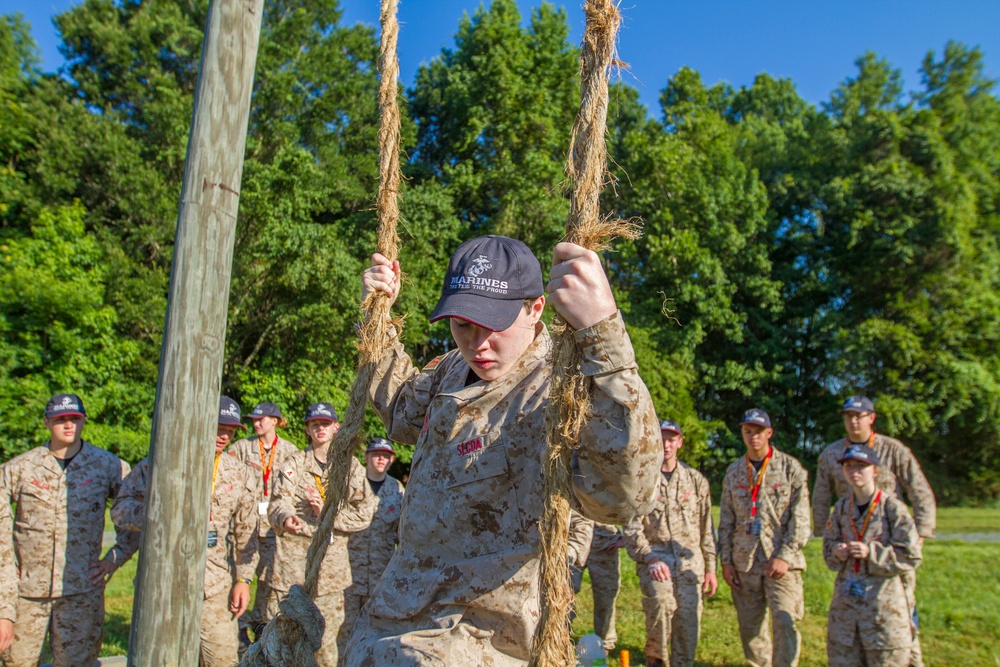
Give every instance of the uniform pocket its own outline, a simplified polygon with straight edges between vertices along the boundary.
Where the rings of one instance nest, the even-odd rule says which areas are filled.
[[[439,512],[439,521],[451,525],[448,539],[461,549],[465,557],[470,558],[497,552],[509,548],[517,542],[520,531],[520,511],[510,474],[510,467],[502,435],[497,431],[451,445],[456,450],[447,467],[445,485],[449,496]]]

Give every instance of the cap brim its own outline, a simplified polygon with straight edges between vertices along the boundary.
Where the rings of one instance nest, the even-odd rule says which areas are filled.
[[[307,423],[311,421],[319,421],[336,422],[339,420],[333,417],[321,416],[317,416],[313,417],[305,418],[304,423]]]
[[[365,454],[376,453],[386,453],[390,454],[395,455],[395,451],[391,449],[385,448],[376,448],[374,449],[366,450]]]
[[[840,410],[840,414],[849,412],[860,413],[868,412],[870,413],[874,413],[874,410],[871,408],[865,408],[845,408]]]
[[[670,432],[675,433],[679,435],[683,435],[682,431],[676,429],[672,427],[667,427],[665,428],[661,428],[661,433],[664,432]]]
[[[84,413],[80,412],[70,411],[60,412],[55,414],[47,415],[46,414],[46,418],[53,418],[66,416],[77,417],[87,417]]]
[[[524,299],[493,299],[473,294],[459,293],[442,296],[431,316],[430,323],[446,318],[458,318],[491,331],[502,331],[511,327],[517,318],[524,303]]]
[[[838,465],[848,461],[856,461],[864,463],[870,465],[878,465],[878,463],[874,461],[852,457],[845,457],[837,460]]]

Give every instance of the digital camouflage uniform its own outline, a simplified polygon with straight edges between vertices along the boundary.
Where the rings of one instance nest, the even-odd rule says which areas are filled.
[[[933,538],[936,531],[936,502],[932,489],[912,451],[898,440],[876,433],[870,446],[880,459],[880,473],[876,481],[877,489],[891,493],[899,499],[905,497],[913,509],[913,516],[919,536],[923,538]],[[830,513],[830,506],[838,499],[851,496],[851,488],[843,476],[838,460],[843,457],[849,442],[845,437],[826,447],[822,453],[817,466],[816,483],[813,492],[813,524],[815,535],[822,536]],[[903,584],[915,609],[916,571],[910,570],[902,574]],[[915,667],[921,667],[923,663],[919,637],[915,637],[910,662]]]
[[[266,624],[270,617],[265,613],[270,586],[270,578],[275,546],[275,534],[267,517],[268,502],[277,476],[276,472],[287,457],[299,451],[295,445],[279,436],[272,447],[265,448],[265,457],[261,457],[260,438],[256,436],[242,439],[230,445],[225,452],[253,468],[259,484],[256,504],[259,520],[258,545],[259,558],[256,572],[258,579],[254,608],[242,616],[239,621],[241,627],[258,627]],[[271,466],[266,489],[264,485],[265,466]]]
[[[545,421],[551,373],[547,358],[551,340],[542,324],[535,339],[509,372],[496,380],[469,382],[471,369],[456,349],[419,372],[397,340],[380,362],[370,398],[392,441],[416,444],[400,524],[400,546],[358,620],[348,648],[348,665],[494,665],[525,665],[539,613],[539,522],[543,505],[543,462],[546,454]],[[617,524],[649,510],[655,493],[657,471],[662,459],[659,430],[649,394],[637,373],[634,354],[619,313],[575,334],[583,373],[594,383],[590,418],[585,422],[572,463],[574,500],[578,510],[591,519]]]
[[[705,575],[716,571],[716,553],[709,483],[700,472],[680,461],[671,475],[661,474],[659,494],[653,511],[646,516],[634,519],[625,530],[626,548],[636,564],[646,621],[646,637],[645,652],[648,657],[668,660],[672,666],[693,665],[698,641],[702,607],[702,587]],[[652,559],[659,559],[669,566],[670,580],[660,583],[650,576],[648,565]]]
[[[229,598],[234,585],[238,580],[252,581],[257,562],[258,517],[256,504],[257,482],[251,469],[230,456],[220,455],[212,493],[204,584],[204,598],[201,622],[200,664],[204,667],[231,667],[238,663],[238,623],[229,609]],[[119,530],[141,531],[149,478],[149,458],[144,458],[126,479],[112,509],[112,519]]]
[[[572,573],[574,592],[578,593],[580,588],[579,576],[582,576],[582,569],[585,565],[591,547],[594,531],[595,523],[574,510],[570,510],[569,523],[568,549],[567,554]]]
[[[397,479],[387,475],[372,502],[362,504],[373,514],[367,528],[350,534],[348,546],[352,582],[345,592],[345,621],[343,633],[345,643],[361,610],[384,572],[398,544],[398,528],[405,488]]]
[[[617,526],[611,524],[595,523],[590,547],[581,566],[572,569],[572,579],[574,591],[578,593],[582,586],[583,569],[588,569],[590,573],[593,603],[594,632],[602,638],[605,650],[609,652],[614,649],[617,641],[615,605],[620,586],[619,557],[617,543],[622,536]]]
[[[802,551],[810,535],[810,511],[806,471],[796,459],[773,448],[773,455],[766,471],[758,499],[758,516],[762,523],[759,536],[748,535],[746,527],[751,518],[751,490],[745,455],[729,466],[723,483],[718,541],[720,563],[734,565],[741,582],[741,588],[731,588],[745,654],[749,662],[756,667],[784,667],[798,664],[801,639],[795,624],[805,615],[801,572],[807,567]],[[780,578],[765,577],[766,562],[774,557],[789,563],[789,571]],[[772,631],[768,633],[767,622],[768,610],[771,616]]]
[[[279,602],[293,585],[302,585],[305,577],[307,551],[319,521],[309,502],[310,498],[322,497],[317,480],[325,487],[327,471],[316,459],[312,449],[305,449],[287,458],[280,469],[269,507],[269,518],[277,536],[270,598],[268,602],[268,616],[277,615]],[[346,618],[345,591],[352,586],[353,580],[348,544],[352,534],[368,528],[372,521],[376,499],[367,482],[365,469],[352,457],[347,506],[337,513],[330,543],[320,568],[317,591],[314,600],[325,620],[325,629],[322,645],[315,655],[318,667],[335,667],[353,624],[353,619]],[[295,515],[304,523],[304,534],[297,535],[284,530],[284,521]]]
[[[829,612],[827,650],[830,667],[855,667],[859,665],[886,667],[905,667],[910,664],[910,651],[914,635],[911,619],[912,609],[900,575],[913,571],[919,565],[921,558],[919,535],[904,503],[895,497],[884,492],[873,511],[868,526],[860,539],[855,536],[849,513],[853,513],[854,528],[862,529],[865,520],[851,495],[845,496],[837,503],[825,529],[823,552],[828,567],[838,573]],[[860,540],[870,546],[869,557],[860,562],[855,574],[855,559],[839,560],[833,555],[836,544]]]
[[[85,442],[64,471],[47,446],[37,447],[10,460],[0,468],[0,617],[14,621],[15,639],[3,665],[10,667],[38,665],[46,633],[50,628],[54,666],[93,665],[99,654],[103,632],[104,608],[104,587],[90,583],[88,569],[101,559],[106,502],[117,494],[130,467],[113,454]],[[109,557],[119,566],[137,549],[133,535],[121,534]],[[16,513],[12,513],[11,503],[17,503]]]

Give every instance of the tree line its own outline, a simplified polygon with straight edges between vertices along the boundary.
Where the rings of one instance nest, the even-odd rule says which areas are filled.
[[[978,49],[952,42],[923,59],[920,89],[905,94],[900,71],[871,52],[818,107],[801,99],[792,81],[760,74],[749,87],[705,86],[696,71],[684,67],[665,80],[656,111],[641,105],[634,87],[618,83],[612,91],[608,138],[613,181],[604,195],[606,212],[643,221],[643,238],[618,244],[603,256],[659,415],[681,422],[688,437],[682,456],[717,481],[741,449],[736,422],[750,405],[766,409],[776,422],[776,444],[810,464],[825,443],[843,435],[838,410],[844,396],[861,392],[877,400],[877,429],[904,440],[919,456],[942,503],[995,502],[1000,496],[1000,107]],[[42,442],[40,412],[51,393],[73,390],[85,397],[91,416],[87,437],[134,463],[147,450],[181,181],[208,0],[86,0],[56,18],[66,64],[58,74],[42,73],[29,27],[18,14],[0,17],[0,456],[3,460]],[[281,405],[296,424],[307,403],[322,399],[344,407],[355,364],[353,323],[358,319],[359,275],[375,245],[377,37],[371,26],[343,24],[336,0],[268,0],[265,10],[241,193],[222,390],[247,405],[268,399]],[[427,324],[451,250],[469,236],[495,232],[521,238],[543,259],[560,237],[568,210],[564,164],[572,120],[579,105],[578,48],[569,42],[566,11],[542,3],[524,25],[514,0],[495,0],[458,24],[454,45],[419,70],[414,87],[402,91],[406,182],[403,193],[401,258],[407,278],[397,309],[408,316],[403,337],[417,361],[428,361],[449,347],[447,326]]]

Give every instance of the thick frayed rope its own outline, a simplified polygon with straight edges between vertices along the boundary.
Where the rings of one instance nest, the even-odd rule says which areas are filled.
[[[574,339],[574,330],[557,315],[553,323],[553,344],[551,353],[552,379],[547,424],[548,454],[545,465],[545,504],[540,526],[541,548],[541,616],[534,637],[529,665],[533,667],[569,667],[577,663],[569,632],[569,618],[575,599],[572,591],[567,557],[571,488],[570,465],[572,451],[578,444],[580,430],[589,413],[591,384],[581,373],[581,358]],[[571,135],[567,174],[573,189],[566,229],[566,240],[595,251],[607,248],[612,237],[638,238],[638,229],[633,223],[601,217],[599,198],[608,177],[606,162],[606,124],[609,95],[608,84],[621,16],[613,0],[587,0],[585,5],[586,23],[581,60],[581,104]]]
[[[326,498],[307,555],[303,593],[309,598],[315,598],[320,569],[328,547],[335,517],[346,502],[352,458],[363,442],[364,417],[368,394],[377,364],[391,344],[391,336],[402,331],[402,320],[391,320],[389,296],[376,290],[361,305],[364,315],[359,331],[359,358],[344,420],[330,447]],[[400,117],[397,97],[399,72],[396,50],[398,37],[397,0],[382,0],[381,9],[382,30],[379,68],[381,75],[379,94],[380,123],[379,142],[380,181],[376,204],[378,223],[377,251],[391,260],[398,256],[399,238],[397,232],[399,213],[398,201],[401,178],[399,158],[400,136]],[[281,613],[269,622],[262,636],[263,650],[255,644],[244,656],[240,667],[311,667],[315,663],[312,653],[320,646],[310,640],[317,636],[316,616],[322,622],[317,610],[314,615],[300,613],[301,603],[287,609],[282,602]],[[323,628],[318,626],[318,638],[322,638]],[[291,627],[296,624],[302,625],[298,631]]]

